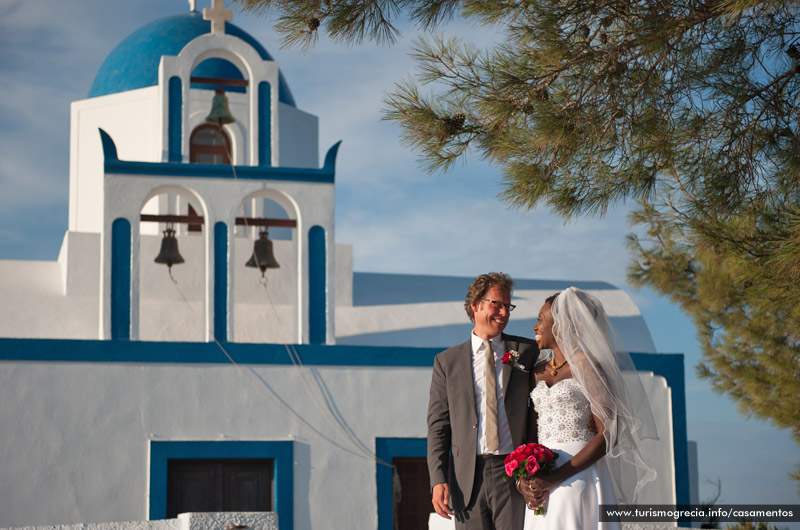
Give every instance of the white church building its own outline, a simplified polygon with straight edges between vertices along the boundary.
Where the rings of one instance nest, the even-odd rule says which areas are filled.
[[[157,19],[134,31],[110,52],[93,81],[87,98],[71,103],[68,228],[57,261],[0,261],[0,528],[175,520],[177,514],[209,512],[273,512],[280,530],[332,529],[397,530],[427,528],[430,500],[425,461],[426,413],[433,358],[441,350],[466,340],[471,329],[462,301],[472,278],[353,272],[352,246],[335,242],[334,193],[338,145],[318,147],[318,118],[298,108],[278,63],[255,39],[232,23],[232,12],[215,0],[212,7]],[[516,279],[514,301],[518,307],[506,332],[528,336],[544,298],[572,284],[590,291],[602,301],[633,357],[657,415],[660,439],[647,454],[660,476],[646,491],[645,502],[688,505],[694,489],[687,437],[683,354],[658,354],[638,308],[625,292],[607,283]]]

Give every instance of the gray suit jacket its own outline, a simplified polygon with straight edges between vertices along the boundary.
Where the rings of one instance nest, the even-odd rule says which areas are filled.
[[[474,481],[478,438],[477,433],[478,413],[476,409],[471,356],[471,342],[467,341],[435,356],[427,420],[428,424],[427,457],[431,486],[445,482],[450,483],[452,510],[459,512],[469,504]],[[532,389],[533,373],[532,369],[539,353],[536,343],[530,339],[502,334],[503,351],[515,350],[520,353],[519,363],[525,366],[529,373],[524,373],[514,369],[509,365],[503,365],[502,372],[505,391],[504,402],[514,448],[525,442],[529,415],[528,398]]]

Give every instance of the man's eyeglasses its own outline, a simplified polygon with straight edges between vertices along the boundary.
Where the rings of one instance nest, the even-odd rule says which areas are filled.
[[[509,312],[513,311],[516,307],[514,304],[506,304],[500,301],[491,300],[484,297],[482,300],[490,303],[493,309],[498,310],[504,308]]]

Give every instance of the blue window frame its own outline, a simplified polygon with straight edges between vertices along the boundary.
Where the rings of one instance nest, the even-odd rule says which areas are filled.
[[[150,493],[149,520],[166,519],[167,503],[167,464],[170,459],[227,459],[266,458],[274,460],[273,488],[274,492],[273,506],[278,514],[279,530],[292,530],[293,524],[293,442],[289,441],[150,441],[150,476],[149,485]]]
[[[378,516],[378,530],[393,530],[393,499],[393,469],[390,465],[395,457],[425,457],[427,453],[426,438],[376,438],[376,455],[379,460],[376,471]]]

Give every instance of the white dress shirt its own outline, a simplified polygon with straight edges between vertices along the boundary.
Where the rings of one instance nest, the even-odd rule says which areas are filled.
[[[486,372],[485,347],[481,338],[472,333],[471,338],[473,377],[476,410],[478,411],[478,434],[477,454],[482,455],[488,454],[499,454],[503,455],[511,453],[514,449],[504,403],[505,390],[502,379],[502,371],[503,343],[499,335],[489,339],[494,354],[496,379],[497,399],[499,450],[494,453],[488,451],[486,445],[485,420],[486,409],[485,390]]]

